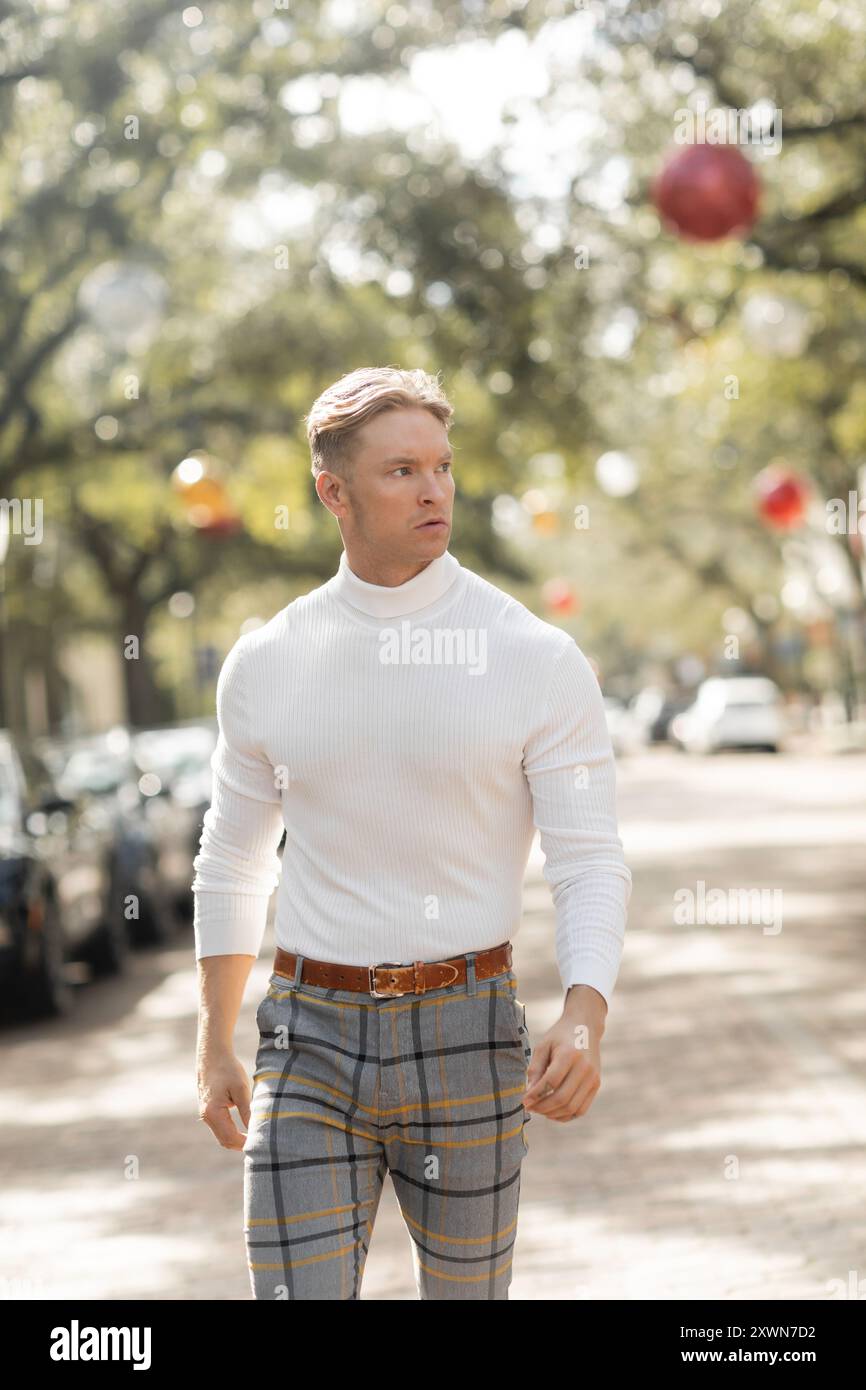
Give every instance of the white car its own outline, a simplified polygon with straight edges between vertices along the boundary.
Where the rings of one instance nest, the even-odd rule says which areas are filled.
[[[605,717],[614,755],[619,756],[638,751],[646,742],[645,732],[635,719],[631,710],[620,697],[604,695]]]
[[[765,677],[751,676],[714,677],[704,681],[699,688],[694,703],[673,719],[671,729],[674,740],[689,752],[708,753],[724,748],[762,748],[772,752],[779,752],[785,733],[782,694],[775,682]]]

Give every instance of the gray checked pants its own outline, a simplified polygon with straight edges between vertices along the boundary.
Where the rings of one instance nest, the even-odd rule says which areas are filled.
[[[410,1239],[416,1283],[420,1299],[507,1300],[517,1223],[521,1165],[528,1148],[523,1130],[530,1117],[522,1106],[531,1049],[513,970],[479,983],[470,952],[467,983],[389,999],[305,984],[274,973],[256,1014],[259,1033],[249,1127],[244,1149],[244,1234],[254,1299],[359,1300],[366,1257],[386,1171],[390,1173]]]

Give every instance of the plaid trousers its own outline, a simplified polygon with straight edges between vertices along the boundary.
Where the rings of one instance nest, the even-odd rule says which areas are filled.
[[[275,972],[256,1013],[259,1036],[249,1127],[244,1148],[244,1233],[254,1299],[359,1299],[365,1262],[386,1171],[390,1174],[409,1235],[417,1290],[421,1299],[508,1299],[517,1222],[521,1164],[528,1150],[524,1130],[531,1116],[522,1107],[531,1048],[513,969],[479,983],[475,975],[475,953],[467,953],[467,982],[390,999],[305,984]]]

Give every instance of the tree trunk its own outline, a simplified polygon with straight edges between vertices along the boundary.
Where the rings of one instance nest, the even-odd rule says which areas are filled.
[[[122,608],[121,619],[120,650],[124,675],[128,723],[134,727],[142,727],[169,722],[175,717],[174,703],[171,694],[157,685],[146,647],[146,637],[151,608],[136,589],[118,594],[118,601]],[[137,658],[125,657],[124,650],[126,639],[132,635],[138,637],[139,651]]]

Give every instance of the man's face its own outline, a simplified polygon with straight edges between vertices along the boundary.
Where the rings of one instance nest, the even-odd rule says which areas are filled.
[[[452,453],[444,425],[427,409],[402,407],[380,412],[355,435],[352,480],[339,486],[346,510],[338,513],[345,540],[363,549],[397,561],[428,561],[444,553],[450,540],[454,487],[451,469]],[[423,525],[435,518],[445,522],[441,525]]]

